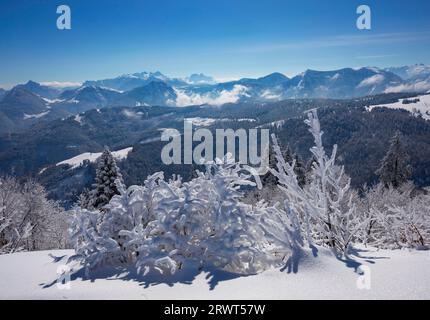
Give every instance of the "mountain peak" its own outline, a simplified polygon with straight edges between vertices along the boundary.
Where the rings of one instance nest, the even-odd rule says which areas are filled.
[[[208,76],[202,73],[194,73],[187,77],[186,80],[187,82],[193,84],[211,84],[215,83],[215,81],[212,76]]]

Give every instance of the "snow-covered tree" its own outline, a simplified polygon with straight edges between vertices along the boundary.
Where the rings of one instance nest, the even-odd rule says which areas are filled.
[[[114,181],[118,180],[122,181],[122,177],[118,168],[115,160],[112,154],[106,147],[102,154],[97,161],[97,167],[95,181],[93,188],[90,193],[90,198],[89,207],[92,207],[96,209],[100,209],[105,205],[109,203],[113,196],[119,194],[116,182]]]
[[[58,248],[64,248],[67,244],[67,218],[65,213],[57,203],[48,199],[45,191],[43,187],[31,180],[22,185],[15,178],[9,177],[4,178],[0,178],[0,253],[9,253],[24,250],[38,250]]]
[[[371,188],[365,188],[363,197],[358,202],[358,215],[362,221],[367,221],[362,226],[361,235],[360,239],[363,243],[382,248],[392,248],[429,246],[430,237],[430,198],[427,192],[417,192],[411,182],[403,184],[397,188],[390,186],[387,188],[381,183]]]
[[[352,202],[353,196],[350,192],[350,181],[344,172],[344,168],[335,164],[337,145],[333,146],[331,157],[326,155],[322,142],[322,133],[316,110],[311,110],[308,114],[308,118],[305,122],[309,127],[309,131],[313,135],[315,145],[310,149],[315,160],[308,185],[302,187],[299,183],[296,172],[294,170],[295,162],[289,164],[284,158],[274,135],[272,136],[278,161],[277,170],[272,170],[273,174],[278,177],[279,186],[286,196],[286,209],[298,217],[306,239],[309,244],[315,243],[333,248],[337,254],[347,254],[348,248],[359,230],[356,223],[355,206]]]
[[[396,134],[392,137],[390,141],[390,145],[386,154],[384,158],[382,159],[380,167],[376,172],[379,176],[380,181],[385,184],[386,187],[392,186],[396,188],[403,184],[410,178],[411,174],[411,168],[408,164],[409,157],[405,151],[402,142],[402,136],[400,132],[396,132]]]

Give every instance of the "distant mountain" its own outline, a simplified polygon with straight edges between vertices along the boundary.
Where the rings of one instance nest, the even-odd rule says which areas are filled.
[[[127,96],[136,101],[137,105],[156,105],[160,106],[171,105],[175,105],[175,101],[177,96],[173,88],[167,85],[166,83],[158,81],[153,81],[148,84],[144,86],[136,88],[126,93]]]
[[[187,84],[184,80],[172,78],[169,78],[158,71],[153,73],[151,72],[145,72],[130,74],[123,75],[115,78],[93,81],[88,81],[84,82],[83,86],[94,86],[105,87],[121,91],[128,91],[148,84],[154,81],[160,81],[164,82],[169,85],[174,86],[186,86]]]
[[[1,88],[0,89],[0,101],[1,101],[6,92],[7,91]]]
[[[61,91],[55,88],[47,86],[44,86],[36,82],[30,80],[25,84],[18,85],[15,87],[22,88],[23,88],[35,94],[47,99],[53,99],[57,98]]]
[[[186,78],[186,81],[190,84],[196,85],[203,84],[215,84],[215,80],[212,77],[204,75],[203,73],[198,73],[200,74],[193,74]]]
[[[267,86],[276,86],[286,82],[290,79],[281,73],[275,72],[263,77],[257,78],[256,81],[262,85]]]
[[[390,68],[384,69],[394,73],[403,78],[406,81],[402,84],[391,88],[387,91],[396,92],[409,92],[413,91],[420,92],[430,92],[430,66],[422,64],[414,64],[416,65],[397,67]]]
[[[415,65],[396,67],[392,67],[384,69],[385,70],[389,72],[391,72],[399,76],[405,80],[408,80],[414,78],[426,78],[430,76],[430,66],[422,64],[415,64]]]
[[[128,97],[120,92],[111,89],[94,86],[83,86],[76,89],[68,90],[64,91],[59,97],[56,107],[67,111],[74,114],[86,111],[92,109],[99,109],[107,107],[133,105],[134,101],[129,99]]]
[[[375,94],[383,93],[387,88],[402,84],[403,80],[398,76],[392,73],[374,68],[362,68],[358,69],[347,68],[343,69],[330,71],[322,71],[308,70],[283,84],[283,96],[291,98],[313,98],[317,97],[326,98],[344,98],[357,97]]]
[[[47,121],[58,118],[66,114],[62,110],[52,109],[48,102],[43,98],[29,91],[23,86],[16,86],[5,94],[0,103],[1,122],[0,133],[7,133],[26,128],[39,121]]]
[[[229,103],[281,101],[287,99],[310,98],[346,99],[384,93],[403,92],[428,92],[430,88],[430,67],[422,64],[418,65],[383,69],[371,67],[357,68],[347,68],[329,71],[308,70],[292,78],[277,72],[258,78],[243,78],[238,80],[220,83],[214,83],[212,78],[201,73],[192,75],[185,79],[170,78],[159,72],[141,72],[104,80],[86,81],[82,87],[62,91],[56,88],[42,85],[33,81],[17,86],[10,92],[0,91],[4,101],[2,115],[3,131],[10,131],[12,127],[10,123],[26,114],[27,123],[56,116],[78,114],[87,110],[121,106],[133,107],[147,105],[155,106],[221,105]],[[25,104],[18,100],[25,98],[15,95],[23,90],[32,93],[37,97],[27,96]],[[49,117],[47,112],[50,107]]]
[[[46,106],[46,102],[39,96],[27,90],[20,86],[17,86],[12,89],[6,93],[2,100],[0,104],[0,108],[4,113],[13,118],[22,117],[26,114],[37,114],[43,112],[47,110]]]

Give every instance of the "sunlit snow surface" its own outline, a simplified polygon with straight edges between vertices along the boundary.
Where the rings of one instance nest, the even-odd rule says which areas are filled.
[[[73,250],[57,250],[0,255],[0,299],[168,299],[430,299],[430,251],[392,250],[394,251],[361,248],[357,253],[361,257],[355,257],[356,261],[370,268],[370,289],[359,289],[356,284],[360,276],[354,270],[356,264],[338,260],[327,250],[320,249],[316,258],[310,254],[302,260],[297,272],[270,270],[258,275],[242,277],[223,272],[206,270],[199,273],[195,268],[186,268],[173,277],[151,276],[142,276],[126,270],[103,269],[92,274],[91,278],[83,279],[84,273],[80,271],[73,275],[69,290],[57,285],[57,268],[65,264],[68,256],[72,254]]]
[[[72,158],[57,163],[57,166],[62,165],[68,165],[72,168],[76,168],[83,164],[84,161],[87,160],[94,163],[102,154],[101,152],[99,153],[94,153],[86,152]],[[117,160],[124,160],[133,149],[132,147],[129,147],[127,148],[112,152],[113,157]]]
[[[386,107],[392,109],[403,109],[408,111],[416,115],[422,114],[423,119],[430,120],[430,94],[422,95],[406,99],[401,99],[397,102],[389,104],[374,105],[368,107],[368,111],[370,111],[374,108],[379,107]],[[413,100],[418,98],[420,101],[413,103],[403,104],[403,100]]]

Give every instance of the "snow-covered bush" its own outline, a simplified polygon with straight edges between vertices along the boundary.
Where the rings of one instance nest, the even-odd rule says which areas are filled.
[[[10,253],[22,250],[38,250],[58,248],[64,248],[67,244],[67,218],[65,213],[57,203],[48,199],[45,191],[43,187],[33,181],[28,181],[22,185],[15,178],[9,177],[4,178],[0,178],[0,253]]]
[[[155,196],[157,198],[156,205],[151,208],[156,212],[156,219],[145,225],[139,225],[130,232],[121,232],[131,240],[127,244],[137,246],[138,257],[136,266],[148,270],[153,268],[163,272],[167,271],[172,272],[179,268],[186,262],[192,260],[206,266],[211,266],[237,273],[256,273],[265,269],[277,258],[269,258],[265,251],[264,240],[264,232],[260,225],[261,213],[268,209],[262,205],[254,206],[245,204],[241,201],[243,194],[239,189],[245,185],[255,185],[251,180],[251,175],[245,173],[243,168],[226,158],[214,164],[208,164],[205,172],[198,171],[194,179],[186,183],[182,183],[178,180],[164,181],[159,179]]]
[[[430,197],[427,192],[416,192],[412,183],[406,183],[396,188],[392,186],[388,187],[381,183],[371,188],[366,188],[363,196],[358,203],[358,213],[361,220],[367,222],[362,224],[361,239],[363,243],[383,248],[420,247],[430,245]]]
[[[179,176],[166,182],[162,173],[157,173],[148,177],[143,186],[133,186],[126,190],[119,188],[120,194],[113,197],[109,204],[104,207],[102,212],[83,209],[76,209],[72,233],[77,258],[89,269],[106,264],[125,264],[135,263],[139,271],[145,273],[153,270],[163,273],[173,273],[188,262],[198,263],[201,267],[210,266],[237,273],[248,274],[260,272],[272,266],[281,266],[292,253],[296,235],[293,232],[292,224],[285,212],[261,202],[252,205],[243,203],[243,186],[255,186],[256,178],[250,173],[251,169],[234,163],[228,157],[206,166],[206,172],[196,171],[195,178],[184,184]]]

